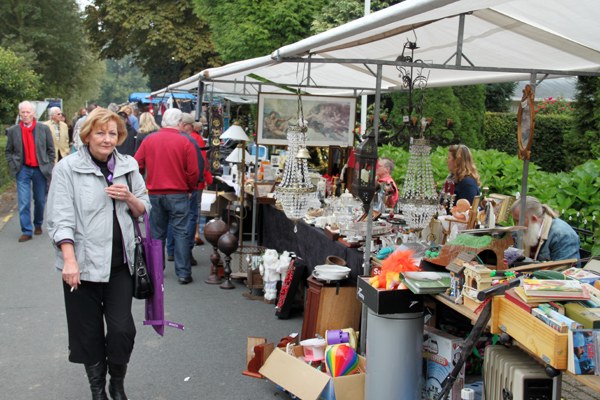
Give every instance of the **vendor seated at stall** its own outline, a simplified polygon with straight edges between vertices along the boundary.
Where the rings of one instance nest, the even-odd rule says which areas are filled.
[[[392,159],[386,158],[380,158],[377,163],[376,172],[376,177],[382,188],[384,195],[384,201],[385,207],[390,208],[394,208],[398,200],[398,190],[396,184],[391,175],[395,165]]]
[[[569,259],[575,259],[579,260],[580,256],[579,252],[580,248],[578,235],[569,224],[558,218],[558,214],[548,206],[541,203],[537,198],[530,196],[526,196],[525,219],[524,225],[528,229],[524,232],[523,241],[525,252],[525,256],[529,256],[531,259],[541,261],[555,261]],[[514,222],[518,224],[523,197],[514,203],[511,209]]]

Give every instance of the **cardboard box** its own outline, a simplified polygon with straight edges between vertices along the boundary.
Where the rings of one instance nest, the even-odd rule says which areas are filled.
[[[259,372],[268,379],[303,400],[364,400],[365,370],[365,359],[360,357],[359,367],[362,372],[358,374],[333,378],[325,373],[320,371],[297,358],[303,355],[303,346],[294,346],[293,351],[293,356],[278,348],[273,351]]]
[[[358,277],[358,283],[357,298],[370,309],[376,313],[381,315],[386,314],[411,313],[423,312],[423,299],[422,295],[418,295],[407,289],[403,290],[386,290],[373,288],[369,283],[367,277]]]
[[[422,398],[429,400],[436,399],[441,390],[441,384],[453,368],[460,355],[464,340],[429,326],[424,326],[423,352],[424,364],[426,368],[424,375]],[[464,365],[456,380],[450,392],[448,399],[453,400],[461,400],[461,391],[464,385],[465,366]]]

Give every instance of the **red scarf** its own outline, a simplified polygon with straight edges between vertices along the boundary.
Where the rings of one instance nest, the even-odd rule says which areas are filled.
[[[24,126],[23,122],[20,122],[20,126],[22,134],[24,157],[24,165],[31,167],[39,167],[39,165],[36,154],[36,149],[33,131],[36,125],[36,120],[34,119],[32,123],[28,128]]]

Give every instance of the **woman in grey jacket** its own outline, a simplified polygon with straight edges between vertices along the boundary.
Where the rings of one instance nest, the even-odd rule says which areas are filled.
[[[88,116],[80,132],[80,137],[84,145],[79,151],[66,157],[55,166],[47,203],[48,232],[56,248],[56,268],[62,271],[63,286],[69,335],[69,358],[71,362],[84,364],[94,400],[107,400],[106,387],[107,366],[111,377],[109,387],[110,396],[116,400],[126,400],[124,380],[127,367],[133,348],[136,331],[131,311],[132,301],[132,282],[134,251],[134,230],[131,216],[138,217],[150,208],[145,184],[134,158],[119,154],[115,147],[126,139],[127,132],[123,122],[118,115],[108,110],[98,108]]]

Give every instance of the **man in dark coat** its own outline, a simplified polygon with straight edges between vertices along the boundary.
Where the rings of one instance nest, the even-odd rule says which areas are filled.
[[[19,214],[22,234],[18,240],[20,242],[26,242],[32,238],[32,234],[41,235],[46,197],[47,184],[51,176],[55,158],[55,149],[51,131],[48,126],[37,122],[35,118],[35,108],[32,103],[25,101],[19,104],[19,112],[20,122],[6,130],[7,140],[5,152],[7,163],[11,172],[16,177]],[[30,207],[32,190],[33,188],[34,212],[34,219],[32,224]]]

